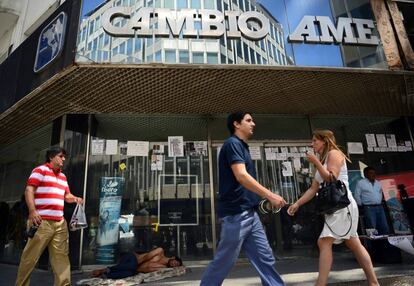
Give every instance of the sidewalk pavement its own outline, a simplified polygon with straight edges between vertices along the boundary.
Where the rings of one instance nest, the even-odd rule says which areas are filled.
[[[318,257],[279,257],[276,266],[278,271],[287,285],[298,286],[314,285],[317,275],[318,261]],[[329,277],[329,285],[342,286],[351,286],[367,285],[364,274],[350,252],[343,253],[334,253],[334,262],[332,270]],[[376,273],[379,278],[381,286],[403,286],[414,285],[414,257],[407,254],[403,254],[403,262],[398,264],[374,264]],[[182,276],[170,278],[163,280],[142,284],[148,286],[189,286],[198,285],[205,269],[209,261],[187,261],[185,264],[189,272]],[[240,259],[224,282],[223,286],[250,286],[261,285],[260,279],[255,270],[246,259]],[[4,264],[0,264],[0,286],[7,286],[14,285],[17,271],[17,266]],[[36,269],[32,274],[31,284],[36,286],[40,285],[44,286],[53,285],[53,275],[50,271],[40,270]],[[102,266],[88,266],[81,270],[72,272],[72,284],[74,285],[82,279],[89,278],[91,270]]]

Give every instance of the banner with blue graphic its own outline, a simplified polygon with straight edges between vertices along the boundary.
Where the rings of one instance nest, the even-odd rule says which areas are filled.
[[[99,224],[97,240],[98,248],[96,258],[97,262],[102,263],[113,263],[115,256],[115,246],[118,242],[119,232],[119,222],[122,199],[122,194],[124,187],[125,179],[121,177],[102,177],[100,183],[100,194],[99,217]]]

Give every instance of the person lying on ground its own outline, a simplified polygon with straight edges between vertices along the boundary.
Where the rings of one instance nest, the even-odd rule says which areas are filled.
[[[181,266],[183,265],[182,261],[178,256],[166,257],[164,254],[164,250],[161,248],[157,248],[149,252],[145,253],[130,252],[121,257],[120,261],[117,265],[101,269],[94,270],[92,273],[92,277],[98,277],[114,279],[118,279],[133,276],[139,273],[147,273],[159,270],[165,268],[171,268]]]

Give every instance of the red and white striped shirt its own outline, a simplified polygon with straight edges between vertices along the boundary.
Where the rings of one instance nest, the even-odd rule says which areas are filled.
[[[35,206],[37,211],[42,218],[42,219],[59,221],[63,220],[64,198],[66,194],[70,192],[67,181],[66,176],[62,173],[60,169],[54,171],[50,163],[47,163],[34,168],[26,184],[37,188],[34,193]]]

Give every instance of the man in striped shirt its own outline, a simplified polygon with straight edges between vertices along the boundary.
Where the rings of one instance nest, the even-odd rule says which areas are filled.
[[[46,163],[35,168],[32,172],[28,180],[25,192],[25,198],[29,211],[28,226],[37,225],[38,229],[32,238],[29,239],[22,254],[17,276],[16,286],[24,285],[25,286],[30,284],[30,276],[40,256],[46,247],[48,247],[50,261],[54,274],[56,286],[71,285],[71,281],[70,264],[68,254],[68,233],[67,224],[63,216],[64,202],[71,203],[83,203],[83,199],[72,194],[69,189],[66,177],[61,171],[65,160],[66,152],[63,148],[54,146],[47,150],[46,155]]]

